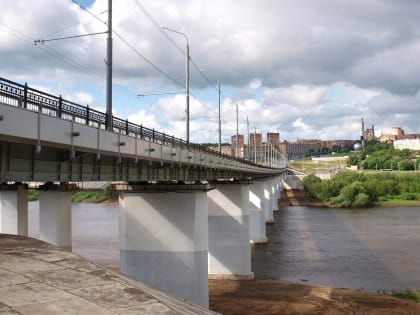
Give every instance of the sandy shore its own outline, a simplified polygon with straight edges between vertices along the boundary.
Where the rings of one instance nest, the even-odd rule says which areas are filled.
[[[376,315],[399,314],[420,314],[420,304],[414,302],[396,298],[386,295],[370,293],[358,290],[344,289],[296,284],[284,281],[272,280],[235,281],[229,280],[209,280],[210,308],[215,311],[228,315],[233,314],[307,314],[311,315],[320,314],[369,314]]]

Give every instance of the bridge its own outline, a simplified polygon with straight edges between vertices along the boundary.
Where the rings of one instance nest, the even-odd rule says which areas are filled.
[[[281,180],[286,170],[285,161],[281,168],[272,168],[216,152],[197,144],[191,143],[116,117],[112,117],[112,128],[108,128],[106,114],[96,110],[6,79],[0,77],[0,233],[28,235],[28,210],[27,193],[28,185],[35,185],[40,191],[40,239],[71,251],[71,190],[82,189],[87,182],[108,182],[119,193],[120,215],[120,256],[122,273],[179,297],[208,308],[208,278],[252,279],[250,242],[259,243],[267,242],[265,223],[273,223],[273,211],[278,210],[277,203],[281,189]]]

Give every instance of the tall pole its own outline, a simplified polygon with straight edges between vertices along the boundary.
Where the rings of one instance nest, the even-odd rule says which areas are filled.
[[[251,159],[250,158],[249,155],[250,144],[249,133],[249,124],[248,115],[247,118],[247,160]]]
[[[184,35],[186,39],[186,117],[187,115],[186,124],[186,133],[187,149],[189,149],[189,144],[190,140],[189,135],[189,80],[190,82],[189,75],[189,62],[190,58],[189,53],[189,45],[188,38]]]
[[[234,156],[239,157],[239,144],[238,140],[239,135],[238,130],[239,129],[238,122],[238,106],[236,103],[236,155]]]
[[[107,49],[107,59],[106,63],[107,67],[106,90],[106,130],[113,130],[112,104],[112,46],[112,0],[108,0],[108,26]]]
[[[186,42],[186,94],[186,136],[187,148],[189,148],[189,97],[189,84],[190,80],[189,75],[189,63],[190,59],[189,48],[189,44],[188,37],[183,33],[164,26],[162,26],[163,29],[176,33],[183,36],[185,38]]]
[[[218,130],[219,134],[218,145],[219,152],[221,155],[221,98],[220,83],[220,79],[218,82],[218,120],[219,126]]]

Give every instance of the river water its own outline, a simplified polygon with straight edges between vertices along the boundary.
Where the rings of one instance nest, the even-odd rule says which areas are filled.
[[[330,209],[303,207],[285,207],[274,213],[275,224],[267,226],[268,244],[252,246],[252,269],[257,279],[279,279],[308,284],[314,284],[338,287],[360,288],[369,291],[420,289],[420,207],[357,209]],[[114,268],[119,267],[118,207],[110,205],[98,205],[86,203],[76,203],[72,205],[73,243],[73,252],[103,265]],[[39,202],[29,202],[29,235],[35,237],[39,237],[38,211]]]

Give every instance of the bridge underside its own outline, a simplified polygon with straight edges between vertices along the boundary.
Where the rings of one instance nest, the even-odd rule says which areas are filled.
[[[0,141],[0,159],[1,173],[0,178],[1,182],[12,181],[16,182],[23,181],[38,181],[42,182],[49,181],[67,182],[72,181],[122,181],[131,182],[154,181],[171,181],[175,178],[179,181],[185,181],[227,179],[233,178],[239,179],[253,176],[235,170],[189,165],[181,163],[150,160],[136,160],[132,158],[104,155],[98,159],[96,153],[82,152],[75,151],[73,157],[70,150],[43,146],[41,152],[37,153],[36,145]]]

